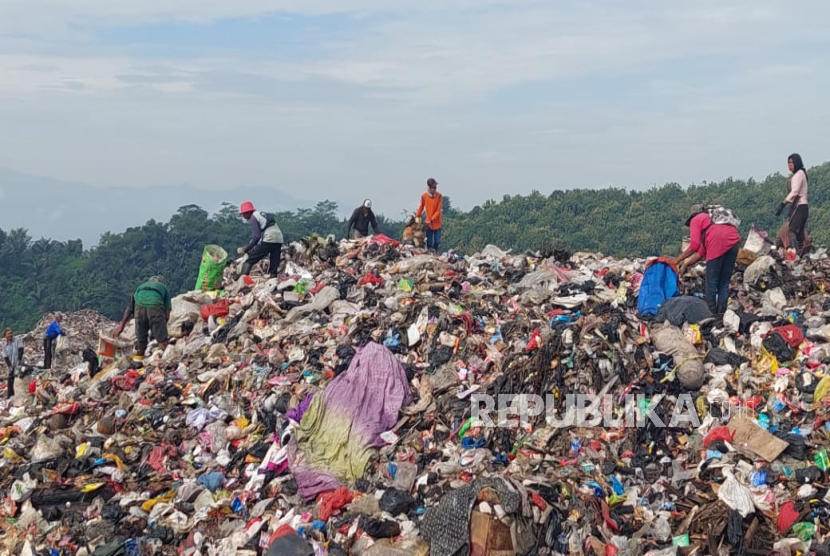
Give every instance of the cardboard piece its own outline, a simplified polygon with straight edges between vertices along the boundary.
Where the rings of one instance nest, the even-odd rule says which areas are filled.
[[[474,509],[471,515],[470,533],[471,537],[471,556],[514,556],[514,552],[510,527],[495,517],[486,515]]]
[[[729,421],[728,428],[733,435],[732,445],[737,449],[746,450],[768,462],[774,462],[789,446],[787,442],[776,437],[764,429],[747,415],[743,413],[739,413]]]

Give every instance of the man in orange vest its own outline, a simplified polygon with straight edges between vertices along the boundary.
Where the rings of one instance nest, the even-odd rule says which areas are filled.
[[[422,195],[419,207],[415,215],[416,219],[421,219],[421,214],[425,212],[426,222],[426,231],[427,249],[437,251],[440,247],[442,227],[442,212],[443,198],[441,194],[437,192],[437,188],[438,182],[433,178],[429,178],[427,182],[427,191]]]

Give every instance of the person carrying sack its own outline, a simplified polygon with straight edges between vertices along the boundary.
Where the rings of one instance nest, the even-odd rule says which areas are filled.
[[[66,336],[60,325],[62,321],[62,314],[56,314],[53,321],[47,328],[44,335],[44,369],[51,369],[53,359],[55,355],[57,344],[57,339],[61,336]]]

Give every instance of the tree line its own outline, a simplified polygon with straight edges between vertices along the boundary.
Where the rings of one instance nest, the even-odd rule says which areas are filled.
[[[690,205],[703,202],[728,206],[741,218],[743,238],[753,224],[774,234],[784,217],[775,217],[774,210],[787,193],[786,178],[777,173],[762,181],[730,179],[686,187],[673,183],[643,191],[627,191],[621,188],[557,190],[547,195],[535,191],[528,195],[505,195],[501,201],[490,200],[466,212],[454,208],[449,197],[445,197],[444,247],[471,254],[490,244],[516,251],[535,250],[546,244],[577,251],[592,251],[614,256],[676,255],[687,229],[684,224]],[[0,230],[0,327],[11,326],[20,332],[31,329],[45,312],[93,309],[113,319],[119,318],[136,285],[151,275],[161,275],[174,295],[194,287],[204,245],[212,243],[220,245],[234,257],[236,247],[246,244],[251,230],[239,217],[236,205],[226,204],[213,216],[197,205],[182,206],[166,223],[153,220],[119,233],[107,232],[97,246],[85,250],[80,240],[62,242],[44,238],[34,240],[25,229]],[[344,236],[347,224],[339,216],[336,202],[320,201],[315,208],[276,213],[276,219],[288,243],[312,234]],[[809,170],[810,218],[807,229],[816,244],[830,244],[830,162]],[[383,233],[399,238],[403,227],[402,220],[378,216]]]

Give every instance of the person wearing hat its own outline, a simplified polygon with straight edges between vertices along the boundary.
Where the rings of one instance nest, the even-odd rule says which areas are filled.
[[[420,204],[415,214],[416,219],[420,219],[422,213],[425,213],[426,225],[426,240],[428,249],[438,251],[441,242],[442,228],[442,212],[443,198],[441,194],[437,192],[438,182],[433,178],[429,178],[427,182],[427,191],[421,197]]]
[[[149,343],[150,331],[162,349],[166,349],[169,339],[167,326],[172,308],[171,297],[167,288],[161,281],[161,277],[155,276],[137,287],[124,314],[120,323],[113,332],[113,336],[117,338],[121,335],[128,321],[134,316],[136,340],[134,359],[139,361],[143,359]]]
[[[706,289],[704,298],[713,314],[720,315],[725,313],[728,301],[730,279],[735,266],[740,248],[741,238],[737,228],[730,224],[713,224],[711,217],[703,205],[696,204],[692,206],[685,225],[690,228],[690,245],[674,262],[681,267],[681,273],[702,259],[706,259]]]
[[[360,207],[356,208],[348,222],[346,237],[353,239],[360,239],[369,236],[369,225],[371,224],[374,234],[380,233],[376,217],[372,210],[372,200],[366,199]]]
[[[268,273],[270,277],[277,277],[281,256],[281,252],[284,239],[281,231],[272,215],[263,213],[256,210],[250,201],[245,201],[240,206],[240,215],[250,224],[252,231],[252,238],[248,245],[237,250],[240,255],[247,254],[247,260],[243,263],[242,275],[249,275],[254,265],[269,256],[269,263]]]

